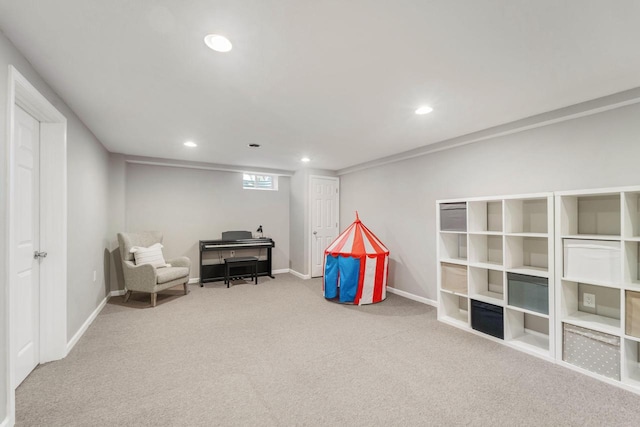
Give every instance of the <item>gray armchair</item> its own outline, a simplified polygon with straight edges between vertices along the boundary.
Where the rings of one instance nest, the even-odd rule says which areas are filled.
[[[181,257],[165,261],[172,267],[157,268],[149,264],[135,265],[134,256],[130,251],[133,246],[148,247],[156,243],[161,243],[163,238],[162,233],[151,231],[135,233],[117,233],[118,241],[122,260],[124,280],[126,289],[125,302],[127,302],[133,291],[151,293],[151,307],[156,307],[157,292],[179,285],[183,283],[185,296],[188,292],[188,285],[191,262],[188,257]]]

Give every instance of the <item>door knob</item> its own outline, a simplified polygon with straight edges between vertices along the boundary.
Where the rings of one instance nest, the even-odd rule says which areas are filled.
[[[317,235],[317,231],[314,231],[313,234],[316,235]]]
[[[34,251],[34,259],[43,258],[45,258],[47,256],[47,252],[44,252]]]

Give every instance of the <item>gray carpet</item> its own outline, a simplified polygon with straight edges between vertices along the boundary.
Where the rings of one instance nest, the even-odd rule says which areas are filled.
[[[331,426],[467,425],[606,426],[640,424],[640,397],[628,392],[437,322],[435,309],[391,294],[380,304],[359,307],[334,304],[322,299],[320,279],[303,281],[285,273],[273,279],[261,278],[258,286],[239,281],[228,290],[222,283],[190,286],[191,292],[185,297],[176,289],[159,296],[157,308],[150,309],[147,295],[134,294],[130,303],[124,304],[121,297],[113,297],[66,359],[39,366],[17,390],[17,426],[215,425],[262,426],[316,425]]]

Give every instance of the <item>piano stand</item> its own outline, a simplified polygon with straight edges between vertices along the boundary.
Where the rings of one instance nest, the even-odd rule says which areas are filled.
[[[230,270],[233,268],[251,266],[252,270],[250,275],[253,281],[254,279],[256,286],[258,283],[258,258],[252,256],[248,257],[240,257],[226,258],[224,259],[225,265],[225,282],[228,289],[230,285]],[[246,273],[239,276],[235,275],[233,277],[241,277],[246,276]]]

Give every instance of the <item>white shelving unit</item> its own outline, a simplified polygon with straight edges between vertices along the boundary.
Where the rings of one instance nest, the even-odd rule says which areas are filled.
[[[448,200],[437,201],[438,247],[438,295],[439,301],[438,320],[500,342],[517,349],[542,358],[553,359],[555,354],[555,333],[553,311],[555,294],[554,289],[554,244],[553,240],[554,200],[552,193]],[[549,313],[542,312],[509,304],[509,273],[515,273],[549,281],[545,295],[548,300]],[[497,325],[505,339],[500,339],[472,329],[471,313],[471,301],[490,304],[502,309],[502,325]],[[442,226],[441,207],[456,205],[466,206],[466,223],[454,230]],[[451,264],[459,267],[467,275],[463,292],[459,282],[449,283],[450,272]]]
[[[482,198],[443,200],[437,202],[439,320],[640,394],[640,186],[604,189]],[[441,227],[441,207],[455,203],[456,231]],[[484,324],[473,327],[474,313],[482,313]]]
[[[618,386],[640,393],[640,337],[627,335],[628,316],[639,322],[640,313],[626,313],[628,291],[640,292],[640,187],[619,188],[555,193],[556,222],[556,302],[556,360],[562,365]],[[608,363],[619,364],[618,380],[602,373],[596,364],[590,365],[576,359],[575,353],[568,354],[570,336],[565,336],[564,329],[566,325],[585,328],[590,335],[607,334],[606,339],[619,341],[619,361],[610,357],[610,349],[600,346],[585,346],[586,356],[593,360],[606,359]]]

